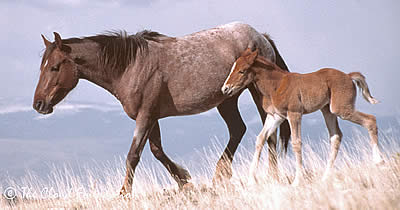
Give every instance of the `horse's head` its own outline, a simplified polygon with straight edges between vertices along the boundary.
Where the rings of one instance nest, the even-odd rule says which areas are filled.
[[[58,33],[54,32],[55,40],[53,44],[42,35],[43,40],[46,47],[45,53],[44,53],[40,67],[40,77],[35,92],[33,104],[33,108],[38,112],[42,114],[47,114],[52,113],[53,107],[63,99],[78,83],[78,72],[77,67],[70,55],[71,51],[70,47],[62,43],[62,39]]]
[[[254,52],[249,48],[248,47],[234,63],[232,67],[231,71],[224,84],[221,90],[224,94],[232,96],[252,82],[254,77],[254,72],[251,71],[250,68],[253,64],[258,55],[258,50],[257,48]]]

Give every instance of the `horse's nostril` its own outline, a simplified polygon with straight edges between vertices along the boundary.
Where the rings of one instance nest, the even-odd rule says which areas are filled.
[[[44,104],[42,100],[39,100],[35,103],[34,108],[37,110],[41,110],[42,109]]]

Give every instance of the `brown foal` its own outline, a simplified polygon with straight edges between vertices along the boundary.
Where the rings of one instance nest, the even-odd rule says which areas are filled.
[[[335,69],[325,68],[315,72],[306,74],[292,73],[283,70],[273,63],[258,54],[258,50],[252,51],[248,48],[234,63],[230,73],[221,90],[224,94],[233,95],[251,83],[255,83],[254,84],[263,97],[263,108],[268,114],[262,130],[257,137],[256,149],[251,166],[250,172],[251,178],[254,181],[256,171],[262,149],[267,138],[276,131],[277,127],[287,118],[290,125],[292,141],[292,147],[295,154],[296,162],[296,174],[293,183],[295,186],[300,184],[303,173],[301,150],[301,121],[302,115],[321,110],[330,136],[331,150],[326,170],[322,179],[327,180],[337,155],[342,136],[338,123],[337,116],[341,118],[363,126],[368,130],[373,153],[373,159],[375,163],[381,163],[383,160],[378,145],[378,141],[376,120],[375,116],[360,112],[355,109],[356,89],[353,80],[361,90],[364,98],[372,104],[379,102],[371,96],[364,76],[358,72],[354,72],[347,74]]]

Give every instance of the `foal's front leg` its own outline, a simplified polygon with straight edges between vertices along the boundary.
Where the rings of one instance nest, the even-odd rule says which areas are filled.
[[[283,118],[278,115],[274,115],[268,114],[265,121],[263,128],[259,135],[257,137],[256,144],[256,148],[251,165],[250,170],[250,176],[251,182],[255,182],[255,176],[256,170],[258,166],[261,152],[265,143],[266,139],[267,139],[273,134],[277,135],[276,134],[276,130],[279,125],[284,121],[284,118]],[[275,154],[268,154],[271,155],[277,155]],[[272,167],[274,166],[270,166],[268,167]]]
[[[301,137],[301,121],[302,115],[301,113],[293,112],[289,112],[288,115],[287,115],[291,130],[292,146],[293,151],[295,155],[296,161],[296,171],[295,178],[292,184],[294,186],[299,186],[302,178],[303,178],[302,154],[301,149],[302,144]]]

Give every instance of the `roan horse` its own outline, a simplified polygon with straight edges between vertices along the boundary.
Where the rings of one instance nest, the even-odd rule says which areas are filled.
[[[383,160],[378,145],[378,141],[376,119],[374,116],[357,111],[354,106],[356,97],[356,89],[353,80],[361,90],[364,98],[369,102],[374,104],[379,102],[371,96],[364,76],[358,72],[354,72],[347,74],[335,69],[325,68],[315,72],[307,74],[290,73],[282,69],[262,56],[258,54],[258,48],[254,51],[247,49],[235,62],[221,90],[225,95],[234,95],[250,84],[254,84],[256,89],[262,94],[264,111],[268,113],[262,130],[257,137],[256,145],[256,149],[250,169],[250,177],[251,181],[255,182],[255,173],[259,160],[262,149],[266,139],[270,136],[285,119],[288,119],[291,131],[292,145],[296,160],[296,173],[293,185],[299,185],[303,174],[301,150],[301,121],[302,115],[320,110],[322,111],[330,137],[331,145],[331,151],[326,170],[323,178],[325,181],[328,177],[337,155],[342,136],[337,119],[337,115],[341,118],[363,126],[368,130],[370,137],[370,142],[373,152],[373,159],[375,163],[381,163]]]
[[[53,111],[53,107],[63,99],[77,84],[79,79],[86,79],[104,88],[119,100],[128,116],[136,121],[132,145],[127,156],[125,180],[121,190],[121,194],[129,194],[132,190],[132,182],[135,169],[139,161],[143,147],[149,138],[151,152],[163,164],[181,188],[191,178],[187,171],[172,161],[164,152],[162,146],[158,119],[170,116],[188,115],[204,112],[216,106],[228,127],[230,138],[227,146],[218,162],[214,179],[230,178],[232,174],[231,167],[233,156],[245,132],[246,127],[241,118],[237,105],[239,93],[231,97],[222,94],[220,90],[236,58],[248,47],[260,49],[260,53],[278,64],[282,69],[287,69],[274,44],[267,35],[259,33],[249,25],[235,22],[181,37],[170,37],[151,31],[143,31],[133,35],[128,35],[124,32],[105,34],[79,38],[61,39],[60,35],[55,32],[55,42],[50,42],[42,35],[46,49],[42,59],[40,77],[35,93],[33,106],[40,114],[48,114]],[[262,111],[261,96],[250,84],[249,89],[256,104],[263,122],[266,114]],[[280,139],[286,146],[290,136],[289,126],[287,122],[280,130]],[[275,154],[276,134],[271,137],[271,152]],[[271,162],[276,160],[272,157]]]

